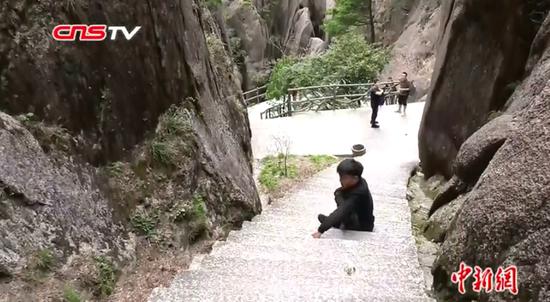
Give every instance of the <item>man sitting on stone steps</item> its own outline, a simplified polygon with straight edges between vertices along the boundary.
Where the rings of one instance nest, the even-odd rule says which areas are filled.
[[[337,204],[337,209],[328,216],[320,214],[318,218],[321,224],[317,232],[312,235],[315,238],[320,238],[322,234],[332,227],[348,230],[363,231],[367,231],[372,232],[375,218],[373,215],[373,200],[366,181],[362,176],[363,170],[363,166],[357,161],[353,159],[347,159],[338,164],[337,171],[340,177],[341,187],[335,191],[335,200]]]

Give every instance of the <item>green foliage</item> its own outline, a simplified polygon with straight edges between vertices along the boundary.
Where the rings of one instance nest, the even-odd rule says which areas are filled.
[[[167,144],[165,142],[159,141],[153,141],[151,145],[151,154],[155,162],[161,163],[162,164],[166,166],[170,165],[172,161],[172,155]]]
[[[180,107],[176,106],[172,106],[159,120],[159,125],[158,134],[162,139],[172,138],[175,136],[182,136],[186,138],[192,130],[192,127],[190,121],[190,113],[187,109]]]
[[[291,57],[284,57],[279,59],[272,72],[267,89],[267,99],[273,99],[278,98],[286,94],[291,85],[293,81],[294,67],[298,62],[298,59]]]
[[[292,163],[287,163],[287,175],[285,175],[284,154],[281,154],[276,157],[272,156],[265,157],[262,161],[262,169],[259,176],[259,182],[266,190],[271,191],[275,190],[279,187],[280,181],[284,178],[293,178],[297,177],[297,168],[296,164]],[[289,156],[288,159],[293,159],[293,156]]]
[[[231,74],[233,71],[233,67],[231,59],[226,52],[224,44],[222,40],[217,36],[213,34],[206,34],[206,38],[207,46],[212,62],[219,74]]]
[[[124,166],[125,164],[121,162],[113,162],[106,167],[106,170],[110,176],[114,177],[118,177],[122,175],[124,172]]]
[[[308,156],[309,160],[313,163],[317,171],[325,168],[337,162],[339,160],[338,159],[332,156],[324,155],[315,155],[313,156]]]
[[[55,258],[51,250],[47,249],[43,249],[38,252],[36,256],[37,257],[36,268],[40,270],[40,271],[47,272],[51,271],[55,265]]]
[[[182,157],[190,154],[191,150],[190,145],[194,140],[194,134],[191,122],[191,114],[189,110],[180,106],[172,106],[164,115],[160,117],[155,139],[151,141],[149,146],[151,156],[154,162],[158,163],[165,167],[176,166]]]
[[[193,214],[196,219],[205,220],[207,219],[206,215],[207,211],[205,202],[203,196],[199,194],[195,194],[193,197]]]
[[[324,27],[325,31],[332,37],[339,36],[348,32],[359,26],[367,25],[368,12],[371,1],[365,0],[338,0],[334,9],[333,9],[328,13],[332,16],[325,22]]]
[[[69,286],[66,286],[64,289],[63,294],[63,298],[64,302],[80,302],[84,300],[81,297],[80,293],[73,288]]]
[[[140,213],[136,213],[130,218],[130,222],[134,230],[143,235],[150,237],[154,236],[156,233],[156,229],[157,221],[156,217],[149,215]]]
[[[114,290],[116,281],[116,275],[115,270],[113,266],[113,263],[103,256],[95,258],[96,267],[98,271],[98,275],[97,278],[98,282],[97,287],[98,285],[97,291],[100,296],[104,297],[108,296],[112,294]]]
[[[211,9],[215,9],[219,7],[222,3],[222,0],[206,0],[206,2],[207,6]]]
[[[202,235],[205,234],[208,229],[207,207],[204,198],[201,194],[196,193],[193,197],[192,204],[192,215],[190,225],[189,239],[192,243],[194,241]]]
[[[344,83],[363,83],[373,81],[378,75],[388,61],[389,57],[388,50],[381,48],[377,48],[368,43],[363,36],[356,33],[347,33],[335,39],[331,47],[327,52],[320,56],[300,58],[284,57],[278,61],[272,73],[267,89],[267,98],[272,99],[279,98],[286,94],[288,89],[292,87],[300,87],[329,84]]]

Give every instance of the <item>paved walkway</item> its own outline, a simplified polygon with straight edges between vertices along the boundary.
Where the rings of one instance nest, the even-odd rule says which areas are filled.
[[[269,104],[262,104],[249,108],[249,115],[252,132],[252,146],[255,159],[261,159],[267,155],[277,153],[273,137],[287,138],[290,142],[290,153],[300,155],[330,154],[334,155],[349,154],[352,144],[363,143],[372,149],[378,141],[383,140],[392,144],[407,147],[407,155],[415,160],[418,158],[417,147],[417,134],[423,110],[424,103],[411,103],[408,109],[408,114],[405,118],[394,112],[398,106],[381,106],[378,119],[382,128],[374,130],[369,126],[371,111],[370,106],[366,106],[359,109],[355,109],[332,111],[299,113],[294,116],[276,119],[260,120],[260,114]]]
[[[376,301],[400,302],[433,301],[427,297],[410,224],[410,211],[405,197],[407,180],[410,170],[416,162],[416,132],[405,135],[402,131],[416,126],[403,123],[396,125],[386,124],[390,130],[374,131],[367,145],[371,146],[366,155],[358,159],[365,165],[365,175],[374,197],[376,222],[374,233],[329,231],[319,241],[310,237],[317,227],[316,215],[321,212],[327,214],[334,209],[333,191],[339,185],[334,166],[306,182],[298,189],[268,208],[251,222],[245,222],[242,230],[231,232],[226,242],[217,242],[211,254],[195,259],[191,269],[177,276],[169,288],[157,288],[151,296],[149,302],[172,301],[277,301]]]

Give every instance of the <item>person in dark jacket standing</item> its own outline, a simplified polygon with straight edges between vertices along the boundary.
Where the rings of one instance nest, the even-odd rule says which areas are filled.
[[[358,162],[353,159],[347,159],[338,164],[337,171],[340,177],[341,187],[334,192],[337,205],[337,209],[328,216],[320,214],[318,218],[321,224],[316,232],[312,236],[319,239],[323,233],[333,227],[347,230],[364,231],[372,232],[374,227],[373,204],[373,200],[366,181],[362,176],[363,166]]]
[[[377,121],[376,121],[378,114],[379,107],[384,104],[384,90],[377,84],[379,83],[375,83],[371,89],[370,92],[370,96],[372,112],[371,117],[371,127],[374,128],[378,128],[380,127]]]

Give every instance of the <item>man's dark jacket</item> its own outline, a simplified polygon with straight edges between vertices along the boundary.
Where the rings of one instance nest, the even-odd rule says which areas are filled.
[[[371,103],[371,107],[380,106],[384,104],[384,96],[383,92],[382,95],[377,95],[376,93],[381,91],[382,92],[384,91],[380,90],[371,89],[370,94]]]
[[[361,178],[360,182],[355,187],[345,190],[340,188],[335,191],[335,198],[337,205],[337,209],[324,220],[318,230],[322,234],[332,227],[341,228],[349,230],[366,231],[373,231],[375,217],[373,215],[373,200],[366,181],[365,179]]]

